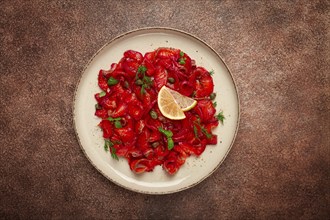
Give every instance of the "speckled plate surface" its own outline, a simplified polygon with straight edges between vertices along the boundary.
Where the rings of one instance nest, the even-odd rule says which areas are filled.
[[[232,75],[223,61],[215,51],[203,41],[187,33],[177,30],[166,28],[146,28],[129,32],[115,38],[100,49],[92,58],[86,66],[78,83],[75,94],[73,110],[74,124],[78,140],[83,151],[89,160],[99,172],[116,184],[133,191],[150,194],[167,194],[177,192],[191,187],[199,183],[213,173],[220,165],[230,150],[235,138],[239,122],[239,103],[237,91]],[[152,172],[136,175],[130,169],[125,158],[120,158],[119,161],[112,159],[108,151],[106,153],[103,147],[104,143],[101,129],[97,126],[100,121],[94,114],[96,102],[93,95],[101,91],[97,83],[97,76],[100,69],[109,69],[111,64],[119,61],[125,51],[129,49],[136,50],[143,54],[159,47],[171,47],[181,49],[193,59],[195,59],[197,65],[214,71],[213,80],[214,78],[217,107],[217,112],[223,111],[226,118],[223,125],[220,124],[214,131],[218,136],[218,144],[214,146],[209,145],[200,157],[191,156],[175,175],[171,176],[164,171],[161,166],[157,166]]]

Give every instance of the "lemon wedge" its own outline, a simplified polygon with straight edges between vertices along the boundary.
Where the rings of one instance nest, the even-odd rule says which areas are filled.
[[[182,111],[188,111],[195,107],[197,103],[197,101],[191,98],[181,94],[178,92],[167,87],[166,88],[171,94],[176,102],[180,107]]]
[[[158,102],[158,106],[162,114],[166,117],[173,120],[180,120],[185,118],[186,117],[183,111],[187,111],[193,108],[197,103],[197,101],[189,97],[183,95],[165,86],[163,86],[159,91],[157,100]]]

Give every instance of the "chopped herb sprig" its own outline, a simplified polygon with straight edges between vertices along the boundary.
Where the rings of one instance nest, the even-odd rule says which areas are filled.
[[[116,153],[116,148],[114,147],[114,143],[110,140],[109,139],[105,139],[105,141],[104,148],[107,153],[110,149],[111,157],[114,159],[119,160],[119,159]]]
[[[205,135],[207,139],[211,139],[213,135],[211,134],[213,133],[209,133],[209,132],[200,122],[200,118],[199,118],[195,121],[194,122],[194,133],[196,138],[199,139],[198,131],[198,127],[199,128],[201,132]]]
[[[223,113],[223,111],[222,111],[217,114],[219,115],[216,115],[216,117],[223,125],[225,117]]]
[[[107,92],[103,91],[99,93],[99,97],[103,97],[107,94],[105,93]]]
[[[119,117],[115,118],[109,117],[106,119],[109,120],[109,121],[114,123],[115,128],[122,128],[122,126],[121,119],[123,118]]]
[[[174,142],[172,138],[173,134],[172,131],[163,129],[164,128],[159,127],[158,129],[161,133],[165,135],[167,139],[168,149],[168,150],[172,150],[174,147]]]
[[[117,121],[118,121],[122,119],[121,117],[114,118],[110,117],[109,117],[106,119],[112,122]]]
[[[112,76],[108,79],[107,84],[110,86],[116,85],[119,81],[113,77]]]
[[[140,94],[145,94],[145,89],[150,87],[151,84],[152,86],[152,81],[151,77],[147,76],[146,76],[145,72],[146,74],[147,69],[144,65],[140,65],[138,68],[135,78],[135,84],[141,86]]]

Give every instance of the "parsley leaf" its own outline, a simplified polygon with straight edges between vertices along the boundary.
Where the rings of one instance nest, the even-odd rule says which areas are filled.
[[[218,114],[216,117],[223,125],[224,121],[225,118],[222,111],[219,113]]]

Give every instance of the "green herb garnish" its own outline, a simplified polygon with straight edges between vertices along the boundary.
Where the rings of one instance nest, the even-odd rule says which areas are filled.
[[[211,93],[209,97],[210,97],[211,100],[214,100],[216,97],[216,93]]]
[[[194,121],[194,132],[196,137],[198,137],[198,131],[197,126],[201,129],[202,133],[208,138],[206,139],[211,139],[213,135],[210,133],[208,131],[205,127],[201,125],[200,121],[200,117],[199,119],[198,117],[196,121]]]
[[[145,74],[145,73],[147,70],[147,68],[143,65],[141,65],[138,67],[138,71],[136,72],[140,73]]]
[[[105,140],[104,149],[107,153],[109,149],[109,144],[110,146],[109,141],[110,140]]]
[[[112,122],[117,121],[118,121],[122,119],[121,117],[114,118],[110,117],[109,117],[106,119]]]
[[[112,142],[108,139],[104,139],[105,141],[104,148],[106,152],[110,149],[109,148],[113,146],[114,145],[113,142]]]
[[[143,82],[149,86],[152,82],[152,81],[151,77],[145,76],[143,78]]]
[[[180,57],[183,57],[184,56],[184,52],[182,51],[180,51]]]
[[[213,102],[213,107],[215,108],[217,106],[217,102]]]
[[[112,77],[111,76],[108,80],[107,84],[110,86],[116,85],[118,82],[118,80]]]
[[[199,138],[198,135],[198,130],[195,124],[193,127],[194,134],[197,139]]]
[[[112,142],[115,144],[121,144],[123,143],[119,140],[113,140]]]
[[[169,150],[173,149],[174,145],[174,142],[172,138],[173,134],[172,131],[163,129],[164,128],[159,127],[158,130],[166,136],[168,145],[168,150]]]
[[[99,110],[103,108],[97,103],[96,105],[95,103],[95,109]]]
[[[163,129],[164,128],[159,127],[158,130],[162,133],[168,138],[171,138],[173,135],[172,131]]]
[[[174,147],[174,142],[172,138],[168,138],[167,140],[168,144],[168,150],[172,150]]]
[[[114,126],[117,128],[122,128],[122,125],[120,121],[119,120],[115,120],[117,121],[114,121]]]
[[[120,121],[122,118],[120,117],[115,118],[109,117],[106,119],[109,120],[111,122],[113,122],[115,127],[118,128],[122,128],[122,125]]]
[[[135,84],[141,86],[140,94],[144,94],[146,93],[145,89],[150,87],[151,83],[152,85],[152,81],[151,77],[146,76],[145,74],[147,70],[147,69],[144,65],[140,65],[138,68],[135,78],[136,79]]]
[[[218,114],[216,117],[223,125],[224,121],[225,118],[222,111],[219,113]]]
[[[145,91],[146,85],[144,84],[142,84],[140,92],[141,94],[145,94],[147,92]]]
[[[212,134],[209,133],[205,127],[201,127],[202,132],[206,135],[207,139],[211,139],[212,138]]]
[[[116,153],[116,148],[114,148],[113,145],[110,149],[111,157],[114,159],[119,160],[119,159]]]
[[[99,97],[104,97],[106,94],[107,93],[103,91],[99,93]]]
[[[114,147],[114,143],[110,140],[109,139],[105,139],[105,141],[104,148],[107,153],[110,149],[111,157],[114,159],[119,160],[119,159],[116,153],[116,148]]]
[[[209,74],[212,76],[214,74],[214,70],[209,71]]]

